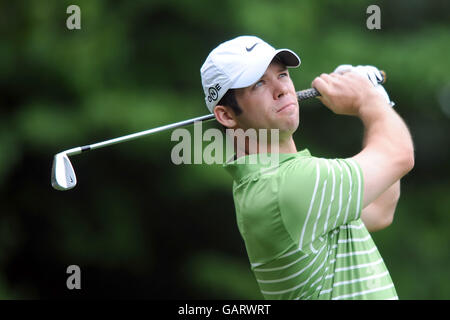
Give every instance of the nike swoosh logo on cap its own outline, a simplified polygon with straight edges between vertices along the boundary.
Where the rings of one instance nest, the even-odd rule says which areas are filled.
[[[259,43],[254,43],[256,44],[252,44],[254,45],[249,48],[246,47],[247,52],[249,52],[253,50],[253,48]]]

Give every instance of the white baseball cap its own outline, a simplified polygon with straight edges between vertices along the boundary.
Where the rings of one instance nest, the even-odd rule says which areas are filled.
[[[301,62],[300,58],[292,51],[288,49],[281,49],[277,50],[260,38],[253,36],[241,36],[225,42],[210,52],[201,69],[201,78],[207,106],[211,113],[217,104],[229,89],[244,88],[256,83],[264,74],[274,57],[278,56],[287,67],[298,67]]]

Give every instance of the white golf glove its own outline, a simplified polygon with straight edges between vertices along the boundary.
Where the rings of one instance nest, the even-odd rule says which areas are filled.
[[[391,101],[385,89],[380,83],[383,78],[380,71],[376,67],[368,65],[369,66],[363,66],[359,65],[355,67],[355,66],[345,64],[337,67],[334,71],[334,73],[342,74],[346,72],[356,72],[368,78],[372,83],[377,91],[384,97],[389,105],[393,106],[396,104],[392,101]]]

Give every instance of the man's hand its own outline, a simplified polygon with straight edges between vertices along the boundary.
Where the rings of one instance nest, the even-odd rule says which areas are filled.
[[[358,116],[363,108],[383,105],[387,105],[386,101],[377,91],[369,79],[356,72],[346,72],[343,74],[334,73],[328,74],[323,74],[319,77],[315,78],[312,83],[312,87],[316,88],[320,93],[322,97],[318,97],[324,105],[337,114]]]
[[[368,78],[375,88],[385,99],[392,107],[396,104],[390,100],[389,96],[381,83],[383,76],[380,70],[374,66],[368,65],[362,66],[364,65],[353,66],[348,64],[344,64],[337,67],[334,71],[334,73],[343,74],[347,72],[355,72],[360,74],[364,77]]]

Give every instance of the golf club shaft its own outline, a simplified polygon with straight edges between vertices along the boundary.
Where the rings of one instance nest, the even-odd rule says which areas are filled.
[[[123,142],[133,140],[154,133],[189,125],[194,123],[200,121],[206,122],[215,119],[214,114],[210,114],[201,116],[187,120],[182,121],[175,123],[154,128],[140,132],[112,139],[105,141],[92,144],[80,147],[76,147],[68,150],[64,152],[69,156],[75,155],[86,152],[91,150],[98,149],[104,147],[109,146]],[[296,92],[297,96],[300,101],[318,96],[319,94],[316,89],[312,88]]]
[[[215,119],[214,113],[206,115],[187,120],[182,121],[175,123],[158,127],[140,132],[112,139],[106,141],[80,147],[73,148],[66,151],[65,152],[68,156],[75,155],[92,150],[116,144],[123,142],[133,140],[154,133],[189,125],[199,121],[206,122]],[[298,101],[309,99],[315,97],[320,96],[320,94],[315,88],[311,88],[296,92]],[[383,78],[381,84],[386,81],[386,75],[384,71],[381,71]]]
[[[75,148],[68,150],[65,152],[68,156],[75,155],[92,150],[116,144],[123,142],[132,140],[154,133],[167,130],[172,129],[183,126],[189,125],[197,121],[201,121],[206,122],[214,119],[214,114],[210,114],[191,119],[159,127],[128,135],[93,144]]]

